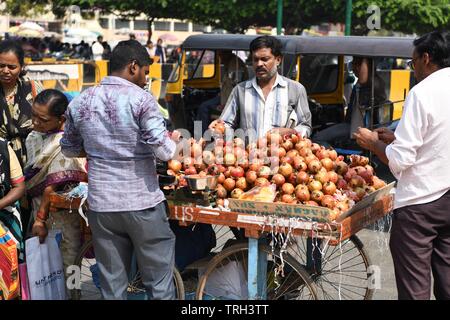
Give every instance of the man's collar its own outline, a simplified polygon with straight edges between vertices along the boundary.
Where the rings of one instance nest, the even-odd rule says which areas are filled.
[[[278,86],[285,87],[287,86],[287,81],[278,73],[277,73],[275,82],[273,86],[274,87]],[[253,86],[255,89],[259,87],[259,86],[257,83],[256,77],[253,77],[252,79],[246,82],[246,88],[250,88]]]
[[[129,81],[123,78],[116,76],[106,76],[101,80],[101,84],[103,85],[118,84],[135,87],[141,88],[140,87]]]

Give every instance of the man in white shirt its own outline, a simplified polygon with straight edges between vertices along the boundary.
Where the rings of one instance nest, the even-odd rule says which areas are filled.
[[[392,172],[398,180],[395,197],[393,221],[390,244],[394,265],[399,299],[430,299],[431,279],[430,268],[434,279],[434,294],[437,299],[450,299],[450,142],[450,34],[434,31],[414,41],[415,47],[411,66],[418,84],[412,88],[406,99],[402,118],[394,134],[386,128],[371,131],[361,127],[355,135],[360,146],[373,152],[383,161],[388,164]]]
[[[102,59],[102,55],[104,51],[103,42],[103,38],[102,36],[98,36],[97,39],[97,41],[93,43],[92,47],[91,47],[94,60],[100,60]]]

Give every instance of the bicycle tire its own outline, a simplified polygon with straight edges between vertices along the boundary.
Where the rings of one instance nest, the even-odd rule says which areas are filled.
[[[98,299],[101,299],[101,294],[99,288],[93,282],[93,286],[86,281],[80,285],[80,289],[71,289],[71,296],[72,300],[79,300],[88,298],[87,300],[98,300],[96,299],[90,299],[86,295],[87,291],[98,297]],[[92,278],[92,273],[87,273],[83,274],[83,264],[82,266],[84,260],[94,260],[95,258],[85,258],[87,254],[91,251],[93,252],[93,243],[91,239],[82,246],[76,258],[75,257],[74,265],[78,266],[80,271],[80,279],[84,275]],[[185,292],[182,278],[179,272],[175,266],[173,274],[174,283],[176,291],[176,299],[181,300],[185,300]],[[131,280],[127,289],[128,292],[139,290],[145,291],[142,286],[138,286],[140,275],[138,271],[132,280]],[[81,288],[84,284],[85,293],[83,298],[83,289]],[[91,261],[87,261],[91,266],[95,264]],[[89,289],[86,287],[90,287]]]
[[[283,288],[283,285],[278,285],[278,287],[273,290],[273,285],[277,283],[277,275],[272,273],[273,269],[269,271],[268,276],[266,274],[266,281],[267,295],[266,299],[271,300],[276,300],[277,294],[277,290],[285,289],[284,293],[287,295],[280,295],[279,298],[283,297],[286,298],[290,292],[286,292],[294,283],[294,290],[296,285],[299,284],[306,288],[309,293],[309,299],[316,301],[317,297],[315,285],[306,271],[297,261],[288,254],[284,252],[283,257],[284,263],[293,271],[297,274],[297,278],[290,279],[291,281],[287,288]],[[248,243],[239,243],[225,249],[214,257],[208,264],[205,272],[201,277],[199,281],[196,293],[196,299],[203,300],[208,294],[204,292],[208,279],[213,273],[226,265],[225,260],[234,261],[229,257],[240,254],[244,262],[248,255]],[[280,255],[279,250],[273,250],[268,245],[260,244],[258,249],[270,256],[280,259]],[[248,274],[243,262],[245,276]],[[290,278],[292,273],[289,274],[286,279]],[[286,271],[284,267],[282,272]]]

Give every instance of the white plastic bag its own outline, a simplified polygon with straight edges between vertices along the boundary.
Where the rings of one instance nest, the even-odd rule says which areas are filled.
[[[28,276],[31,300],[65,300],[65,283],[64,270],[61,252],[56,239],[58,235],[55,231],[50,231],[44,243],[40,244],[38,237],[34,237],[27,240],[25,244],[26,251],[27,273]]]

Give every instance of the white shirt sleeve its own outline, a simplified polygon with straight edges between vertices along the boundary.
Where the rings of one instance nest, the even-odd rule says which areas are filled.
[[[423,144],[423,137],[426,133],[427,127],[427,116],[423,105],[413,90],[407,97],[405,102],[403,115],[395,132],[395,139],[386,149],[386,155],[389,161],[389,165],[390,169],[396,178],[399,178],[402,172],[415,164],[417,156],[417,151]]]

